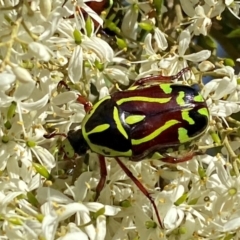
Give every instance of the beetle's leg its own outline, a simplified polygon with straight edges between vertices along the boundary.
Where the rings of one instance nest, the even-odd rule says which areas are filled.
[[[160,159],[160,160],[164,162],[169,163],[175,164],[188,161],[191,160],[194,156],[201,155],[204,153],[200,151],[194,151],[196,152],[191,152],[186,154],[183,156],[179,157],[167,156]]]
[[[63,133],[58,133],[54,131],[54,132],[48,134],[44,134],[43,137],[47,139],[50,139],[56,136],[62,136],[66,138],[67,138],[67,135]]]
[[[70,91],[71,90],[67,84],[62,80],[61,82],[60,80],[57,86],[57,88],[59,88],[63,86],[67,89],[66,90]]]
[[[85,4],[90,8],[97,14],[100,16],[101,16],[102,11],[103,13],[104,11],[106,16],[108,12],[112,5],[109,0],[103,0],[100,2],[93,1],[89,1]],[[87,11],[82,8],[78,7],[80,6],[75,6],[76,10],[75,10],[80,16],[80,11],[86,20],[88,15],[89,16]],[[99,23],[92,18],[92,20],[94,23],[94,25],[96,28],[99,27]],[[70,19],[75,17],[75,15],[73,14],[68,17],[65,19]],[[64,6],[68,0],[65,0],[63,4],[62,5],[63,8]]]
[[[162,223],[158,212],[157,207],[154,201],[154,200],[150,194],[142,184],[132,173],[122,162],[119,158],[115,157],[117,158],[115,158],[117,162],[122,169],[126,174],[134,183],[143,194],[148,198],[152,205],[156,214],[160,227],[163,228],[163,224]]]
[[[63,4],[62,5],[63,8],[64,6],[68,0],[65,0]]]
[[[163,76],[161,75],[153,76],[142,78],[136,81],[133,85],[134,86],[140,85],[144,85],[144,84],[148,83],[148,84],[152,82],[170,82],[172,80],[178,79],[186,72],[190,70],[190,69],[191,68],[187,67],[185,68],[184,68],[179,72],[175,75],[171,76]]]
[[[97,200],[105,184],[107,175],[107,171],[106,164],[104,156],[100,155],[99,156],[100,172],[100,179],[98,184],[96,188],[96,192],[95,201]]]
[[[79,95],[78,96],[77,101],[83,105],[86,112],[87,114],[92,108],[92,103],[89,101],[88,100],[86,97]]]
[[[90,111],[92,108],[92,104],[86,97],[79,95],[78,96],[77,100],[80,104],[84,105],[84,110],[85,108],[86,113]],[[65,89],[69,91],[71,90],[67,84],[63,81],[61,81],[59,82],[57,87],[65,86],[63,87],[67,88]]]

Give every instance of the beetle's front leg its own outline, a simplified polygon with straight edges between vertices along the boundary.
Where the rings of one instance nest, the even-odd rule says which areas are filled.
[[[83,105],[86,113],[88,113],[92,108],[92,103],[85,97],[81,95],[78,95],[77,102],[78,102]],[[58,86],[58,88],[63,86],[66,90],[70,91],[71,90],[67,84],[63,81],[60,81],[58,84],[57,88]]]
[[[153,76],[142,78],[136,81],[133,85],[134,86],[147,84],[151,84],[152,81],[153,83],[160,82],[171,82],[173,80],[178,79],[186,72],[191,70],[189,69],[191,68],[188,67],[184,68],[179,72],[175,75],[169,76],[165,76],[159,75]]]
[[[107,169],[105,159],[105,157],[101,155],[98,155],[99,159],[100,171],[100,179],[96,188],[96,195],[94,200],[96,201],[98,198],[105,184],[107,175]]]
[[[86,97],[79,95],[78,94],[77,102],[78,102],[84,106],[84,109],[86,113],[90,112],[90,111],[92,108],[92,104]]]

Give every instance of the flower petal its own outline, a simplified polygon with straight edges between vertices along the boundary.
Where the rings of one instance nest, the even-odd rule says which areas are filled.
[[[76,84],[80,80],[82,76],[82,72],[83,56],[82,47],[80,46],[76,46],[76,47],[73,52],[73,53],[69,62],[68,73],[69,77],[72,82],[72,83]]]
[[[207,59],[211,56],[211,51],[207,50],[202,50],[202,51],[195,53],[187,55],[184,55],[184,59],[194,62],[199,62],[203,61]]]

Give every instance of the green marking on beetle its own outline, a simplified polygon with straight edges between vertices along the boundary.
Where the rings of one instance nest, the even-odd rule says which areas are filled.
[[[164,125],[157,129],[153,132],[145,137],[140,139],[132,139],[132,145],[138,145],[142,143],[147,142],[155,138],[161,134],[162,132],[179,123],[180,123],[179,121],[175,120],[170,120],[168,121],[164,124]]]
[[[185,97],[185,93],[182,91],[180,91],[178,97],[176,99],[177,103],[181,106],[185,104],[185,102],[183,98]]]
[[[202,108],[197,111],[202,115],[205,115],[208,119],[209,117],[209,112],[207,108]]]
[[[195,95],[194,100],[196,102],[204,102],[205,101],[201,95],[200,94],[196,96]]]
[[[92,144],[91,143],[90,148],[93,152],[106,156],[115,157],[131,157],[132,155],[132,151],[130,148],[128,151],[124,152],[117,151],[113,149],[107,147],[94,144]]]
[[[99,125],[94,128],[89,132],[88,131],[88,135],[95,133],[99,133],[104,131],[109,128],[110,128],[110,124],[103,124]]]
[[[105,101],[110,99],[111,97],[112,96],[107,96],[103,98],[98,102],[96,103],[90,111],[90,112],[87,113],[83,120],[81,125],[82,127],[82,132],[83,136],[86,141],[89,147],[91,144],[91,142],[88,137],[88,133],[89,135],[94,129],[91,131],[87,133],[86,130],[85,126],[88,121],[95,112],[95,108],[96,110],[99,106],[101,104]]]
[[[190,125],[194,125],[195,123],[195,122],[189,115],[189,110],[192,110],[190,109],[185,109],[183,110],[182,111],[182,116],[183,120],[186,120]]]
[[[179,128],[178,131],[178,138],[180,143],[184,143],[189,141],[191,139],[188,135],[188,133],[187,129],[183,128]]]
[[[107,96],[105,97],[100,100],[95,104],[94,105],[92,109],[90,112],[89,116],[90,114],[91,116],[94,112],[95,111],[91,111],[94,109],[97,109],[98,108],[100,104],[103,104],[101,103],[111,98],[111,96]]]
[[[116,124],[117,128],[122,135],[127,139],[128,139],[128,135],[121,123],[121,121],[119,117],[119,113],[117,107],[114,107],[113,114],[113,118]]]
[[[169,94],[173,91],[172,90],[171,84],[161,84],[159,85],[161,89],[162,89],[164,93]]]
[[[138,88],[139,86],[137,84],[136,86],[132,86],[127,89],[128,90],[134,90]]]
[[[159,103],[161,104],[169,102],[171,99],[171,97],[167,98],[153,98],[140,96],[136,96],[136,97],[123,98],[123,99],[117,101],[117,104],[120,105],[126,102],[137,101],[144,102]]]
[[[125,119],[125,122],[130,125],[135,124],[139,122],[140,122],[145,119],[146,116],[144,115],[131,115],[129,116]]]

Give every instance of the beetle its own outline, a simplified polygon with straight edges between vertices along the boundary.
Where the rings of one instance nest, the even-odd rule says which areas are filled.
[[[107,174],[106,166],[104,157],[114,157],[119,165],[143,193],[151,202],[156,214],[159,224],[163,229],[163,226],[154,201],[150,194],[141,183],[122,162],[118,157],[126,157],[133,161],[139,161],[156,153],[159,153],[160,160],[169,163],[177,163],[190,160],[197,153],[193,151],[194,142],[207,130],[209,122],[209,113],[206,102],[199,92],[193,87],[177,83],[172,83],[172,80],[180,78],[190,68],[185,68],[177,74],[173,76],[152,76],[143,78],[138,80],[127,90],[115,92],[103,98],[93,105],[83,96],[79,96],[78,101],[84,105],[86,113],[81,125],[81,129],[76,130],[70,130],[67,135],[67,139],[76,153],[83,156],[89,149],[99,155],[101,177],[96,189],[96,199],[104,186]],[[170,154],[174,152],[180,152],[184,149],[193,149],[186,155],[175,157]],[[49,138],[53,136],[62,134],[53,133],[47,136]]]

